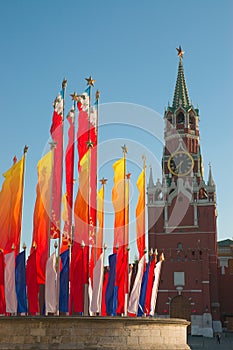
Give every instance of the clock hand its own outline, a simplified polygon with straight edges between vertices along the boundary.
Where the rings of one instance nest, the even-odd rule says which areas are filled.
[[[180,168],[184,161],[181,161],[176,167],[176,169]]]

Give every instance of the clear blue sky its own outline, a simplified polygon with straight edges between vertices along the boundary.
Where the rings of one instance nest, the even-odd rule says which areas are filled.
[[[185,0],[170,1],[144,0],[95,1],[49,0],[32,1],[28,0],[1,0],[0,5],[0,35],[1,49],[0,80],[1,122],[0,153],[0,174],[11,166],[14,155],[20,158],[25,144],[29,146],[26,168],[23,225],[22,237],[29,247],[31,243],[32,222],[37,176],[36,167],[48,140],[52,114],[52,102],[59,90],[64,77],[68,78],[66,112],[71,105],[70,93],[83,91],[86,86],[84,78],[92,75],[96,81],[95,87],[101,91],[101,104],[119,102],[141,105],[157,112],[162,120],[164,109],[172,101],[178,65],[175,47],[181,45],[185,52],[183,63],[190,98],[195,107],[200,108],[200,133],[206,180],[208,173],[208,163],[211,162],[214,178],[217,188],[218,222],[218,239],[232,238],[233,234],[232,224],[233,174],[232,150],[233,148],[232,127],[233,73],[233,2],[229,0],[216,1],[210,0],[189,1]],[[138,152],[138,164],[133,161],[127,166],[132,175],[132,186],[135,187],[141,161],[141,151],[143,147],[155,174],[157,170],[157,166],[150,155],[154,153],[159,164],[162,156],[162,147],[158,148],[155,140],[140,134],[139,127],[134,133],[121,123],[117,126],[100,129],[100,143],[114,139],[117,144],[107,145],[108,152],[113,150],[113,159],[121,156],[120,144],[126,143],[129,147],[129,159],[138,137],[138,144],[142,146]],[[102,166],[99,175],[109,177],[107,201],[110,201],[113,173]],[[152,116],[141,118],[142,126],[149,128],[155,125]],[[107,117],[100,114],[100,123],[106,122]]]

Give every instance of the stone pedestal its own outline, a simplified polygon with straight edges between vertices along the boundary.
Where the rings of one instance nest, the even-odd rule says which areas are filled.
[[[130,318],[126,317],[53,317],[49,316],[45,317],[25,317],[0,317],[0,349],[99,349],[116,350],[114,349],[129,350],[150,350],[154,349],[158,350],[162,349],[173,350],[177,349],[182,350],[187,350],[191,348],[187,345],[187,331],[188,321],[179,319]]]

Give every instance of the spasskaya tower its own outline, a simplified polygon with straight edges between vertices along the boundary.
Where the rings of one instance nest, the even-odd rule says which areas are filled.
[[[191,321],[191,329],[193,334],[211,335],[214,329],[220,327],[219,318],[219,304],[217,274],[217,267],[216,190],[210,164],[207,183],[204,179],[203,164],[201,150],[199,128],[199,110],[193,106],[190,101],[186,84],[183,65],[183,52],[180,46],[178,50],[179,63],[177,77],[172,105],[167,107],[164,114],[165,127],[164,132],[164,139],[165,143],[162,158],[162,164],[163,176],[161,182],[159,178],[154,184],[152,169],[150,169],[148,188],[148,230],[149,248],[156,248],[165,255],[160,282],[156,309],[159,316],[185,318]]]

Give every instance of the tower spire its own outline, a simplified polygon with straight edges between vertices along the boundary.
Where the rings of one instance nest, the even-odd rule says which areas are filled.
[[[186,107],[190,105],[189,99],[188,92],[184,75],[183,62],[182,63],[184,52],[184,50],[183,52],[180,45],[179,48],[177,48],[179,59],[179,63],[178,72],[175,89],[172,107],[176,109],[177,108],[181,105],[182,107]]]
[[[211,187],[215,186],[215,185],[212,174],[212,168],[210,162],[209,164],[209,174],[208,181],[207,185],[209,186],[213,186]]]

